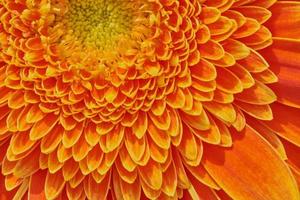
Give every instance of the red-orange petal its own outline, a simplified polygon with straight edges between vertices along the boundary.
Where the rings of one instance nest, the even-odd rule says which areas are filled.
[[[206,152],[210,152],[204,155],[204,166],[210,174],[224,191],[230,195],[234,199],[261,200],[265,199],[280,200],[284,199],[299,200],[299,193],[294,179],[289,169],[276,152],[253,129],[247,126],[241,133],[236,133],[233,131],[234,146],[230,149],[226,149],[215,146],[207,145],[206,147]],[[268,160],[268,162],[260,162],[263,160]]]
[[[300,25],[299,27],[300,19],[300,2],[294,1],[277,1],[270,9],[271,13],[272,11],[272,16],[268,21],[266,24],[272,33],[273,36],[287,38],[300,39]]]

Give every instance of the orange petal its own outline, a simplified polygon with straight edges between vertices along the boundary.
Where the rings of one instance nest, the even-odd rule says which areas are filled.
[[[134,183],[130,184],[126,182],[121,179],[120,180],[120,187],[122,194],[124,200],[140,200],[141,194],[141,186],[139,182],[139,179],[136,179]]]
[[[300,123],[296,123],[300,121],[300,109],[297,109],[290,107],[278,103],[274,103],[271,107],[273,111],[273,120],[268,122],[266,121],[262,123],[264,124],[276,133],[276,134],[294,144],[300,147],[300,133],[299,135],[300,129]]]
[[[150,158],[150,151],[148,143],[148,141],[145,137],[146,147],[144,153],[142,156],[142,158],[138,161],[135,163],[141,166],[145,166],[148,162]]]
[[[170,110],[168,109],[169,113],[170,111],[171,123],[169,128],[166,132],[167,134],[174,137],[180,134],[181,124],[182,123],[179,116],[177,111],[174,109],[170,109]]]
[[[263,0],[259,1],[256,1],[252,3],[255,7],[256,6],[267,8],[271,7],[275,2],[276,4],[276,0]]]
[[[148,163],[144,166],[140,166],[138,167],[139,171],[139,174],[141,178],[148,186],[154,190],[157,190],[161,188],[162,184],[162,170],[160,164],[150,159]]]
[[[8,115],[8,116],[3,119],[7,118],[6,119],[6,124],[4,120],[1,120],[2,123],[0,124],[1,126],[1,130],[0,128],[1,133],[5,133],[8,130],[14,132],[16,132],[18,130],[17,123],[16,119],[17,119],[20,113],[23,109],[24,108],[22,108],[15,110],[11,110],[11,111]]]
[[[62,191],[65,185],[65,182],[63,176],[59,170],[57,173],[53,174],[47,173],[45,185],[45,190],[46,198],[49,199],[53,199],[57,197]]]
[[[158,100],[154,101],[151,107],[151,112],[152,110],[153,114],[158,116],[162,115],[165,110],[166,106],[166,101],[164,100]]]
[[[26,117],[28,112],[31,107],[32,106],[26,106],[20,113],[17,119],[17,129],[20,131],[26,131],[32,127],[32,124],[26,122]]]
[[[255,82],[255,85],[250,88],[245,90],[241,93],[235,95],[235,99],[247,103],[259,105],[264,105],[274,103],[272,102],[276,101],[276,96],[274,92],[268,87],[264,84],[259,82]]]
[[[79,169],[79,167],[78,163],[74,161],[74,159],[70,158],[72,159],[69,159],[65,162],[64,163],[62,169],[63,176],[65,181],[69,181],[70,180],[75,176]]]
[[[65,148],[63,144],[61,142],[57,148],[57,153],[58,161],[62,163],[66,161],[67,160],[72,157],[72,149],[70,148]]]
[[[251,116],[258,119],[263,120],[272,120],[273,118],[272,110],[270,106],[268,105],[260,105],[250,104],[242,102],[236,101],[235,104],[237,106],[242,110]]]
[[[197,156],[198,152],[196,138],[195,138],[193,133],[192,133],[187,125],[183,124],[183,127],[184,137],[182,137],[181,141],[178,147],[178,150],[186,159],[191,160],[195,160]]]
[[[85,193],[88,199],[94,199],[101,200],[105,200],[107,196],[109,189],[111,178],[111,172],[107,173],[105,177],[102,181],[103,182],[99,183],[95,182],[95,181],[91,175],[90,175],[87,177],[86,178],[84,186]]]
[[[31,200],[46,200],[44,188],[46,175],[46,171],[43,171],[41,170],[35,173],[30,177],[28,193],[28,198]]]
[[[231,134],[228,128],[224,123],[217,119],[214,119],[215,123],[218,128],[221,135],[221,139],[220,144],[221,146],[228,147],[232,146],[232,139]]]
[[[104,155],[102,149],[101,151],[100,145],[97,145],[88,153],[87,158],[87,165],[89,170],[92,171],[98,168],[100,164],[101,163],[104,156],[102,155]]]
[[[269,67],[269,65],[265,59],[260,54],[253,50],[251,50],[251,52],[249,56],[242,60],[238,61],[239,64],[250,72],[261,72],[265,70]]]
[[[234,66],[227,68],[232,72],[238,77],[241,82],[242,85],[244,89],[247,88],[248,88],[252,87],[255,83],[255,82],[252,76],[244,67],[237,63]]]
[[[268,198],[276,200],[287,199],[295,200],[299,199],[299,195],[296,183],[289,169],[279,156],[252,128],[247,127],[240,133],[233,133],[234,143],[233,147],[230,149],[226,149],[215,146],[207,145],[205,149],[207,153],[204,156],[204,160],[203,165],[218,184],[227,193],[234,199],[251,199],[255,200]],[[263,160],[268,160],[268,162],[260,162]],[[254,173],[259,171],[261,173]]]
[[[152,137],[149,137],[145,138],[148,140],[147,144],[149,145],[150,155],[153,160],[159,163],[165,163],[168,157],[168,149],[163,149],[161,148],[157,145],[156,144],[151,138]]]
[[[217,60],[223,57],[224,55],[224,50],[222,46],[218,43],[212,40],[208,40],[205,44],[202,44],[200,48],[199,48],[201,56],[203,56],[205,58],[212,60]]]
[[[237,7],[236,10],[242,13],[244,16],[255,19],[260,23],[262,24],[268,20],[272,15],[272,11],[271,13],[268,9],[262,7],[256,6],[240,6],[242,7]]]
[[[24,97],[24,93],[22,91],[18,90],[16,91],[12,94],[9,96],[8,101],[8,106],[12,109],[18,109],[24,106],[25,104]]]
[[[156,190],[153,189],[148,186],[143,179],[140,179],[140,182],[145,196],[150,199],[156,199],[160,196],[161,192],[161,190],[160,189]]]
[[[177,184],[177,176],[175,167],[173,161],[166,170],[166,171],[163,172],[163,181],[161,190],[167,195],[170,196],[174,196],[176,194]]]
[[[67,184],[65,188],[68,199],[81,199],[83,194],[85,196],[84,192],[84,188],[82,184],[81,184],[78,186],[74,188],[71,187],[70,184]]]
[[[180,88],[179,88],[172,93],[167,96],[166,101],[169,106],[176,109],[176,108],[180,108],[184,107],[185,103],[185,95],[182,89]]]
[[[5,185],[5,178],[2,174],[1,172],[0,174],[0,199],[6,200],[10,200],[13,199],[14,196],[16,192],[16,190],[8,191],[6,190]]]
[[[192,199],[215,200],[219,200],[218,196],[212,188],[208,187],[195,179],[194,177],[189,178],[191,179],[192,186],[188,191],[192,197]]]
[[[250,18],[246,18],[246,22],[240,27],[238,29],[233,35],[234,38],[243,38],[249,36],[253,34],[257,31],[259,30],[260,26],[260,24],[254,19]]]
[[[97,133],[100,135],[104,135],[108,133],[113,129],[115,125],[113,123],[107,122],[100,122],[102,123],[98,123],[96,129]]]
[[[119,157],[124,168],[129,171],[133,171],[136,167],[137,165],[131,158],[131,157],[128,152],[124,144],[120,149],[119,153]]]
[[[218,185],[209,174],[203,166],[202,164],[199,165],[194,167],[192,166],[186,165],[186,167],[188,170],[192,175],[194,177],[199,181],[205,185],[213,189],[215,189],[217,190],[221,188]]]
[[[38,171],[39,167],[39,161],[40,151],[39,147],[36,147],[34,150],[25,157],[18,161],[14,169],[14,175],[16,175],[18,177],[27,177]]]
[[[55,149],[59,144],[61,141],[63,135],[63,131],[64,131],[61,125],[56,125],[47,135],[42,138],[41,145],[41,152],[46,153],[44,154],[50,153],[55,150]]]
[[[137,181],[136,180],[138,176],[137,175],[137,170],[129,171],[125,168],[123,166],[123,164],[122,164],[120,159],[118,158],[117,157],[115,164],[115,168],[116,166],[117,171],[113,173],[118,173],[118,174],[122,180],[126,182],[126,183],[133,184],[133,183]]]
[[[77,121],[71,116],[65,116],[62,114],[61,113],[59,119],[61,124],[64,128],[66,130],[72,130],[76,125]]]
[[[33,104],[27,114],[26,118],[26,122],[29,123],[33,123],[37,122],[43,118],[45,117],[46,113],[42,112],[40,108],[39,109],[39,104]]]
[[[173,150],[172,152],[172,156],[175,168],[176,168],[177,179],[178,181],[178,186],[184,188],[189,188],[190,184],[189,180],[184,167],[179,153],[177,150]]]
[[[282,142],[285,148],[287,155],[288,160],[287,161],[291,169],[299,175],[295,176],[296,180],[298,178],[297,182],[298,180],[299,182],[300,168],[299,151],[299,147],[296,146],[289,142],[285,140],[282,140]]]
[[[69,183],[71,187],[75,188],[76,187],[82,182],[85,177],[81,172],[82,171],[78,170],[74,177],[67,183]]]
[[[72,146],[72,153],[74,160],[78,162],[87,156],[87,155],[91,149],[91,146],[89,145],[84,137],[83,133],[77,142],[76,142],[74,146]]]
[[[29,150],[33,147],[36,142],[31,140],[30,141],[29,134],[26,130],[26,132],[19,132],[19,133],[12,136],[11,142],[10,144],[12,152],[16,155],[21,154]]]
[[[228,39],[223,42],[223,47],[225,50],[227,52],[231,54],[235,57],[236,60],[239,60],[247,57],[250,53],[250,51],[248,47],[244,44],[236,40],[232,39]]]
[[[100,139],[99,143],[102,149],[105,153],[108,152],[110,152],[116,149],[120,144],[123,140],[123,139],[125,128],[122,126],[117,125],[109,134],[103,135],[100,138]]]
[[[253,118],[249,117],[247,117],[247,124],[257,131],[260,135],[266,139],[276,150],[280,155],[283,160],[286,160],[287,158],[286,151],[285,153],[285,148],[278,136],[270,129],[258,121]]]
[[[200,17],[201,21],[203,21],[204,24],[209,24],[214,22],[218,20],[221,15],[221,14],[220,10],[214,7],[203,7],[203,9],[199,17]]]
[[[217,81],[217,87],[218,89],[228,93],[233,94],[237,93],[242,92],[243,88],[242,82],[241,81],[234,73],[227,69],[223,68],[218,68],[217,72],[218,74],[216,81]]]
[[[232,123],[233,122],[236,120],[236,112],[232,104],[222,104],[215,102],[203,102],[203,106],[213,115],[222,120],[226,122]]]
[[[153,123],[151,123],[152,124],[156,127],[162,130],[168,130],[170,126],[171,120],[169,112],[165,111],[161,116],[156,116],[150,112],[149,111],[148,115]],[[148,121],[149,125],[150,127],[150,121],[149,123]]]
[[[214,120],[209,114],[208,117],[211,125],[210,129],[202,131],[200,130],[191,128],[191,132],[197,137],[201,140],[208,143],[213,144],[220,144],[221,140],[221,135],[219,129]]]
[[[202,158],[203,152],[203,145],[201,140],[197,138],[195,138],[196,142],[196,145],[197,153],[194,159],[187,159],[187,158],[183,156],[182,158],[183,162],[187,165],[194,166],[198,166],[200,163]]]
[[[5,176],[5,187],[7,191],[10,191],[14,189],[19,187],[22,183],[23,181],[22,179],[17,177],[12,174],[8,174],[10,175]]]
[[[278,37],[287,38],[300,39],[300,25],[299,27],[300,19],[300,3],[296,1],[284,2],[286,1],[279,1],[274,4],[270,9],[271,13],[272,11],[272,16],[265,25],[271,30],[273,36]]]
[[[24,197],[26,198],[26,196],[24,196],[26,192],[28,191],[29,179],[30,178],[25,178],[27,179],[24,179],[22,183],[18,189],[14,197],[14,199],[22,199]]]
[[[275,74],[274,72],[269,69],[268,69],[264,71],[259,73],[253,73],[252,75],[254,79],[261,82],[265,84],[269,84],[278,82],[278,78]]]
[[[139,161],[142,157],[144,153],[146,148],[146,144],[145,137],[143,137],[140,139],[135,136],[130,128],[127,128],[125,132],[125,145],[129,154],[133,161]]]
[[[48,134],[53,128],[56,124],[58,120],[58,115],[57,115],[50,113],[49,113],[41,120],[34,124],[30,131],[30,139],[33,140],[37,140]]]
[[[160,147],[164,149],[169,149],[171,143],[171,139],[169,135],[164,131],[159,130],[154,123],[150,122],[149,121],[148,130],[148,134],[156,144]]]
[[[69,148],[73,146],[79,139],[82,133],[84,126],[84,122],[80,122],[82,123],[78,123],[75,127],[75,128],[69,131],[64,131],[62,139],[62,144],[63,144],[65,148]]]
[[[239,131],[243,130],[246,124],[246,121],[243,113],[239,108],[235,107],[235,108],[237,115],[236,119],[232,124],[233,127],[238,131]]]
[[[87,142],[90,146],[94,146],[99,142],[100,136],[97,132],[96,129],[96,124],[91,122],[87,124],[84,130],[84,135]]]
[[[134,133],[139,139],[143,137],[147,129],[148,125],[148,117],[146,113],[144,112],[139,112],[137,120],[135,122],[132,127]]]
[[[286,105],[294,107],[300,108],[300,98],[299,94],[300,84],[300,80],[299,76],[294,75],[300,73],[300,67],[299,69],[300,63],[299,59],[300,53],[300,40],[291,40],[279,38],[274,38],[273,45],[261,52],[262,55],[269,61],[270,65],[270,69],[276,74],[278,78],[278,82],[269,86],[276,94],[278,98],[278,101]]]
[[[210,123],[207,115],[205,111],[206,110],[202,110],[202,112],[198,115],[194,116],[187,114],[183,112],[179,112],[181,117],[182,121],[192,127],[199,130],[208,130],[210,127]]]
[[[190,68],[192,77],[201,81],[210,81],[215,80],[215,79],[217,75],[215,66],[209,62],[203,59],[201,59],[199,63],[191,67]]]

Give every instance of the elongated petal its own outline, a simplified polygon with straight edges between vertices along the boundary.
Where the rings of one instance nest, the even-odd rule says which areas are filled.
[[[162,184],[162,170],[160,164],[157,163],[151,160],[146,164],[148,165],[139,167],[139,173],[144,182],[151,188],[155,190],[157,190],[161,188]]]
[[[274,4],[270,9],[272,13],[272,17],[270,19],[267,23],[268,29],[269,27],[271,31],[273,35],[273,36],[278,37],[291,38],[296,39],[300,39],[300,28],[299,23],[300,15],[299,17],[300,9],[300,3],[296,1],[287,2],[281,1],[280,1]]]
[[[45,195],[47,199],[53,199],[57,197],[61,192],[62,191],[65,184],[65,182],[62,175],[60,171],[54,174],[50,174],[49,171],[46,176],[45,187]]]
[[[279,38],[274,38],[273,45],[269,47],[262,52],[263,56],[268,59],[271,67],[270,68],[276,75],[278,78],[278,82],[270,85],[270,88],[277,94],[278,101],[289,106],[300,108],[300,98],[299,94],[300,82],[299,76],[295,76],[295,74],[299,74],[300,68],[299,69],[300,63],[298,58],[300,54],[300,41],[296,40],[292,40]]]
[[[239,134],[234,134],[234,145],[232,149],[225,150],[218,147],[210,146],[205,146],[208,152],[204,157],[204,166],[210,174],[223,189],[234,199],[251,199],[255,200],[268,198],[281,200],[282,198],[289,199],[299,199],[299,195],[295,180],[292,176],[290,171],[284,162],[280,159],[278,155],[253,129],[247,127]],[[261,163],[262,160],[268,160],[268,162]],[[256,150],[260,148],[260,152]],[[257,171],[261,173],[254,173]]]
[[[291,122],[296,122],[300,120],[300,110],[291,108],[278,103],[276,103],[272,105],[272,109],[274,114],[274,117],[272,121],[267,122],[263,122],[263,123],[277,134],[282,137],[294,144],[298,146],[300,146],[300,134],[299,136],[300,127],[299,123],[293,123]]]
[[[29,199],[36,200],[46,200],[44,188],[45,180],[46,176],[46,172],[44,171],[39,171],[35,173],[30,177],[29,185],[28,196]]]

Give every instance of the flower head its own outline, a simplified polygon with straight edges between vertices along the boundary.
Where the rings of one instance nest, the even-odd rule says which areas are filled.
[[[21,199],[26,196],[30,199],[185,199],[282,199],[299,200],[299,193],[296,179],[300,183],[300,165],[298,160],[300,141],[298,120],[300,115],[299,77],[292,75],[299,73],[300,39],[300,3],[296,1],[254,0],[53,0],[1,0],[0,5],[0,156],[1,163],[0,196],[7,199]]]

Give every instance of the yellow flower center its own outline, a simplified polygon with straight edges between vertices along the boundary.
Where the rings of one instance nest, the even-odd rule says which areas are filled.
[[[61,34],[58,40],[60,56],[60,60],[66,60],[71,69],[85,68],[93,71],[110,73],[110,71],[114,71],[116,67],[130,67],[134,61],[132,61],[132,55],[137,55],[145,45],[147,39],[152,32],[150,24],[150,19],[149,12],[151,5],[142,0],[77,0],[63,0],[54,4],[52,10],[57,11],[55,14],[55,21],[57,29],[54,29],[53,35],[57,35],[60,30]]]
[[[117,0],[69,0],[69,9],[65,16],[66,24],[71,31],[84,45],[92,47],[96,47],[101,50],[105,49],[109,49],[113,48],[116,44],[119,38],[130,37],[130,32],[132,29],[134,13],[134,5],[131,1]]]

